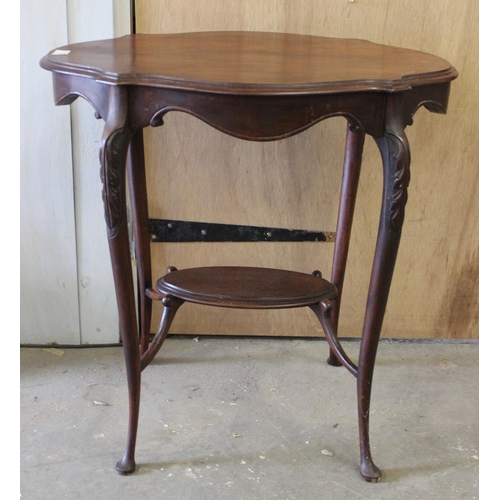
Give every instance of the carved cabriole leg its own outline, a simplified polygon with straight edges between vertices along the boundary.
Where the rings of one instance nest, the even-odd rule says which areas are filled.
[[[148,348],[150,334],[152,307],[152,301],[146,294],[146,290],[152,286],[151,259],[149,229],[149,221],[144,153],[143,130],[139,129],[133,134],[130,144],[127,157],[127,169],[133,226],[138,277],[139,320],[140,332],[140,352],[142,356]]]
[[[125,454],[116,467],[119,473],[126,474],[135,471],[135,460],[134,460],[140,397],[140,368],[139,347],[132,272],[128,238],[125,191],[125,170],[126,156],[132,131],[128,128],[127,117],[127,88],[120,86],[109,86],[108,111],[102,139],[100,151],[101,169],[101,177],[103,184],[103,197],[108,237],[118,308],[120,329],[124,352],[127,374],[129,397],[129,429]]]
[[[384,180],[383,197],[377,241],[370,282],[359,357],[357,386],[358,392],[358,411],[360,438],[360,452],[361,456],[360,473],[366,481],[376,482],[380,480],[381,473],[372,460],[369,441],[369,422],[370,400],[375,359],[390,287],[398,250],[404,218],[404,212],[407,199],[407,190],[410,179],[410,153],[409,146],[404,130],[404,122],[401,111],[401,96],[392,95],[388,97],[386,117],[386,129],[383,137],[376,139],[383,160]]]
[[[365,136],[365,132],[353,130],[349,123],[347,129],[342,183],[337,222],[336,237],[332,268],[331,281],[336,287],[338,291],[337,297],[332,303],[331,309],[333,330],[338,333],[338,327],[341,297],[349,247],[356,197],[360,174]],[[327,361],[330,365],[341,366],[342,364],[337,358],[334,351],[330,348],[330,355]]]

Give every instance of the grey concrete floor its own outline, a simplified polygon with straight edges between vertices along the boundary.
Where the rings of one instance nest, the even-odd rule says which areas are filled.
[[[372,397],[371,437],[374,460],[384,473],[379,484],[365,483],[358,474],[358,444],[355,378],[344,369],[331,367],[324,362],[328,351],[325,341],[311,340],[169,337],[154,362],[143,373],[140,419],[137,452],[138,469],[132,476],[118,476],[113,467],[124,451],[128,409],[125,370],[121,348],[21,349],[21,499],[187,499],[191,500],[314,499],[478,499],[478,344],[382,342],[379,348]],[[360,343],[353,341],[345,343],[347,353],[355,359]]]

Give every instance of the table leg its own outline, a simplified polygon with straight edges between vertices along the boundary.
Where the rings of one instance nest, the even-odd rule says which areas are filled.
[[[357,385],[361,464],[360,468],[361,474],[365,480],[375,482],[380,480],[381,472],[372,460],[369,441],[369,419],[371,388],[376,354],[400,240],[404,217],[404,211],[407,199],[407,190],[410,179],[410,151],[403,125],[396,120],[386,131],[383,137],[376,140],[382,156],[384,175],[383,197],[377,241],[370,282],[359,357]]]
[[[132,132],[127,126],[127,88],[110,85],[109,92],[108,113],[101,143],[100,153],[104,208],[112,267],[118,308],[120,333],[123,345],[127,374],[129,401],[129,428],[126,448],[123,458],[116,466],[119,473],[127,474],[135,471],[135,461],[134,457],[139,413],[141,372],[140,367],[139,345],[134,290],[130,254],[126,211],[125,182],[125,172],[126,156]]]
[[[146,294],[146,290],[152,286],[151,258],[150,245],[149,222],[146,177],[145,168],[144,153],[143,130],[139,129],[133,134],[130,144],[127,157],[127,169],[133,226],[138,277],[139,326],[140,332],[140,351],[141,355],[145,353],[148,347],[150,334],[152,307],[152,301]]]
[[[356,197],[360,174],[365,135],[363,131],[353,130],[348,123],[346,139],[343,174],[336,230],[336,238],[333,259],[331,281],[336,287],[338,291],[337,298],[332,301],[332,316],[333,330],[338,332],[338,327],[341,297],[349,247]],[[327,363],[334,366],[341,366],[340,362],[331,348]]]

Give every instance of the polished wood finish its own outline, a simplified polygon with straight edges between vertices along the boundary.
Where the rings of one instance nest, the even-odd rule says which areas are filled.
[[[175,272],[170,272],[156,282],[156,290],[165,295],[169,294],[189,302],[205,305],[224,307],[248,309],[291,308],[313,305],[325,300],[335,299],[337,292],[336,287],[316,273],[310,275],[284,270],[244,267],[227,267],[223,266],[187,269]]]
[[[331,356],[338,360],[337,366],[343,365],[356,376],[357,368],[344,351],[338,339],[332,316],[333,304],[338,294],[337,289],[332,283],[322,278],[320,270],[309,275],[292,271],[264,268],[225,266],[184,269],[179,271],[173,266],[169,266],[166,274],[156,282],[156,289],[146,289],[146,295],[151,299],[161,301],[164,307],[159,327],[150,346],[141,356],[141,369],[145,368],[155,356],[166,338],[178,309],[185,302],[210,306],[241,309],[288,309],[309,306],[317,316],[324,330],[326,338],[331,347]]]
[[[266,95],[380,90],[385,91],[408,90],[414,85],[445,82],[456,76],[456,70],[445,60],[426,53],[377,44],[362,40],[333,38],[279,33],[239,32],[207,32],[197,33],[145,35],[138,34],[106,41],[87,42],[59,48],[70,52],[65,55],[48,54],[41,62],[46,69],[94,78],[99,81],[117,85],[136,85],[197,90],[229,94]],[[86,60],[85,68],[79,63]]]
[[[355,132],[348,126],[347,131],[344,159],[344,165],[343,174],[339,204],[337,224],[337,235],[332,266],[331,282],[334,283],[338,291],[338,295],[333,304],[332,314],[333,328],[338,331],[341,298],[346,269],[349,246],[355,206],[360,174],[365,137],[365,133],[361,131]],[[336,359],[334,352],[332,351],[327,362],[332,365],[338,366],[340,361]]]
[[[127,169],[128,181],[131,203],[131,213],[133,225],[134,239],[137,243],[136,252],[136,260],[138,268],[138,297],[139,305],[138,309],[140,329],[140,350],[142,354],[147,350],[150,337],[152,309],[152,301],[143,291],[149,289],[152,285],[151,257],[149,227],[148,202],[144,156],[143,130],[139,129],[133,135],[129,146],[127,158]]]
[[[54,91],[56,104],[69,104],[80,95],[88,100],[105,123],[100,153],[105,213],[128,377],[130,406],[129,433],[124,457],[116,466],[123,475],[135,471],[134,455],[139,411],[140,373],[158,352],[177,311],[184,301],[229,307],[310,307],[319,319],[330,347],[331,362],[345,366],[357,379],[361,464],[361,475],[368,481],[379,481],[380,473],[371,456],[368,434],[371,386],[376,353],[402,231],[410,172],[410,152],[405,130],[420,105],[436,113],[446,113],[451,81],[457,76],[456,70],[442,59],[413,51],[380,46],[362,41],[327,40],[323,38],[260,33],[205,33],[174,36],[136,36],[65,47],[42,58],[41,65],[54,73]],[[142,131],[145,127],[162,125],[164,114],[174,110],[182,110],[233,136],[252,141],[268,141],[286,138],[299,133],[328,117],[344,116],[349,124],[337,236],[339,242],[334,257],[332,284],[322,279],[319,272],[304,275],[282,270],[232,268],[177,271],[173,268],[151,288],[150,250],[144,228],[147,217]],[[358,367],[347,357],[338,339],[337,330],[339,304],[334,305],[337,290],[342,288],[365,133],[373,136],[382,156],[384,175],[380,221],[365,316]],[[138,227],[137,252],[143,262],[138,267],[142,341],[137,327],[126,218],[125,179],[127,169],[129,174],[133,218]],[[160,301],[164,307],[162,322],[152,343],[148,346],[145,341],[150,321],[150,300]],[[228,61],[248,60],[249,64],[235,64],[234,68],[218,67],[210,74],[208,64],[198,59],[197,43],[206,57]],[[169,51],[173,45],[185,55],[181,61]],[[257,63],[263,50],[265,54],[263,67]],[[257,278],[265,294],[259,296]]]

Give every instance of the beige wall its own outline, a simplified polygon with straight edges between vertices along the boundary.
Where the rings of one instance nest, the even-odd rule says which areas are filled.
[[[427,338],[478,338],[478,2],[435,1],[369,0],[214,0],[207,2],[196,0],[136,0],[136,20],[138,33],[226,30],[262,30],[365,39],[430,52],[449,60],[461,74],[452,85],[448,116],[440,116],[420,109],[407,132],[412,150],[412,177],[402,242],[383,329],[384,337]],[[162,128],[147,131],[146,140],[149,182],[151,193],[151,217],[334,231],[345,130],[344,119],[330,119],[295,137],[274,143],[254,144],[227,137],[187,115],[170,114]],[[307,272],[318,269],[329,275],[333,245],[328,243],[227,243],[223,244],[154,244],[153,248],[155,277],[161,274],[168,264],[180,267],[225,264],[273,266]],[[339,336],[360,335],[380,206],[381,162],[377,148],[369,137],[366,146],[341,317]],[[321,331],[308,310],[256,312],[229,311],[185,305],[173,325],[174,333],[321,336]]]

